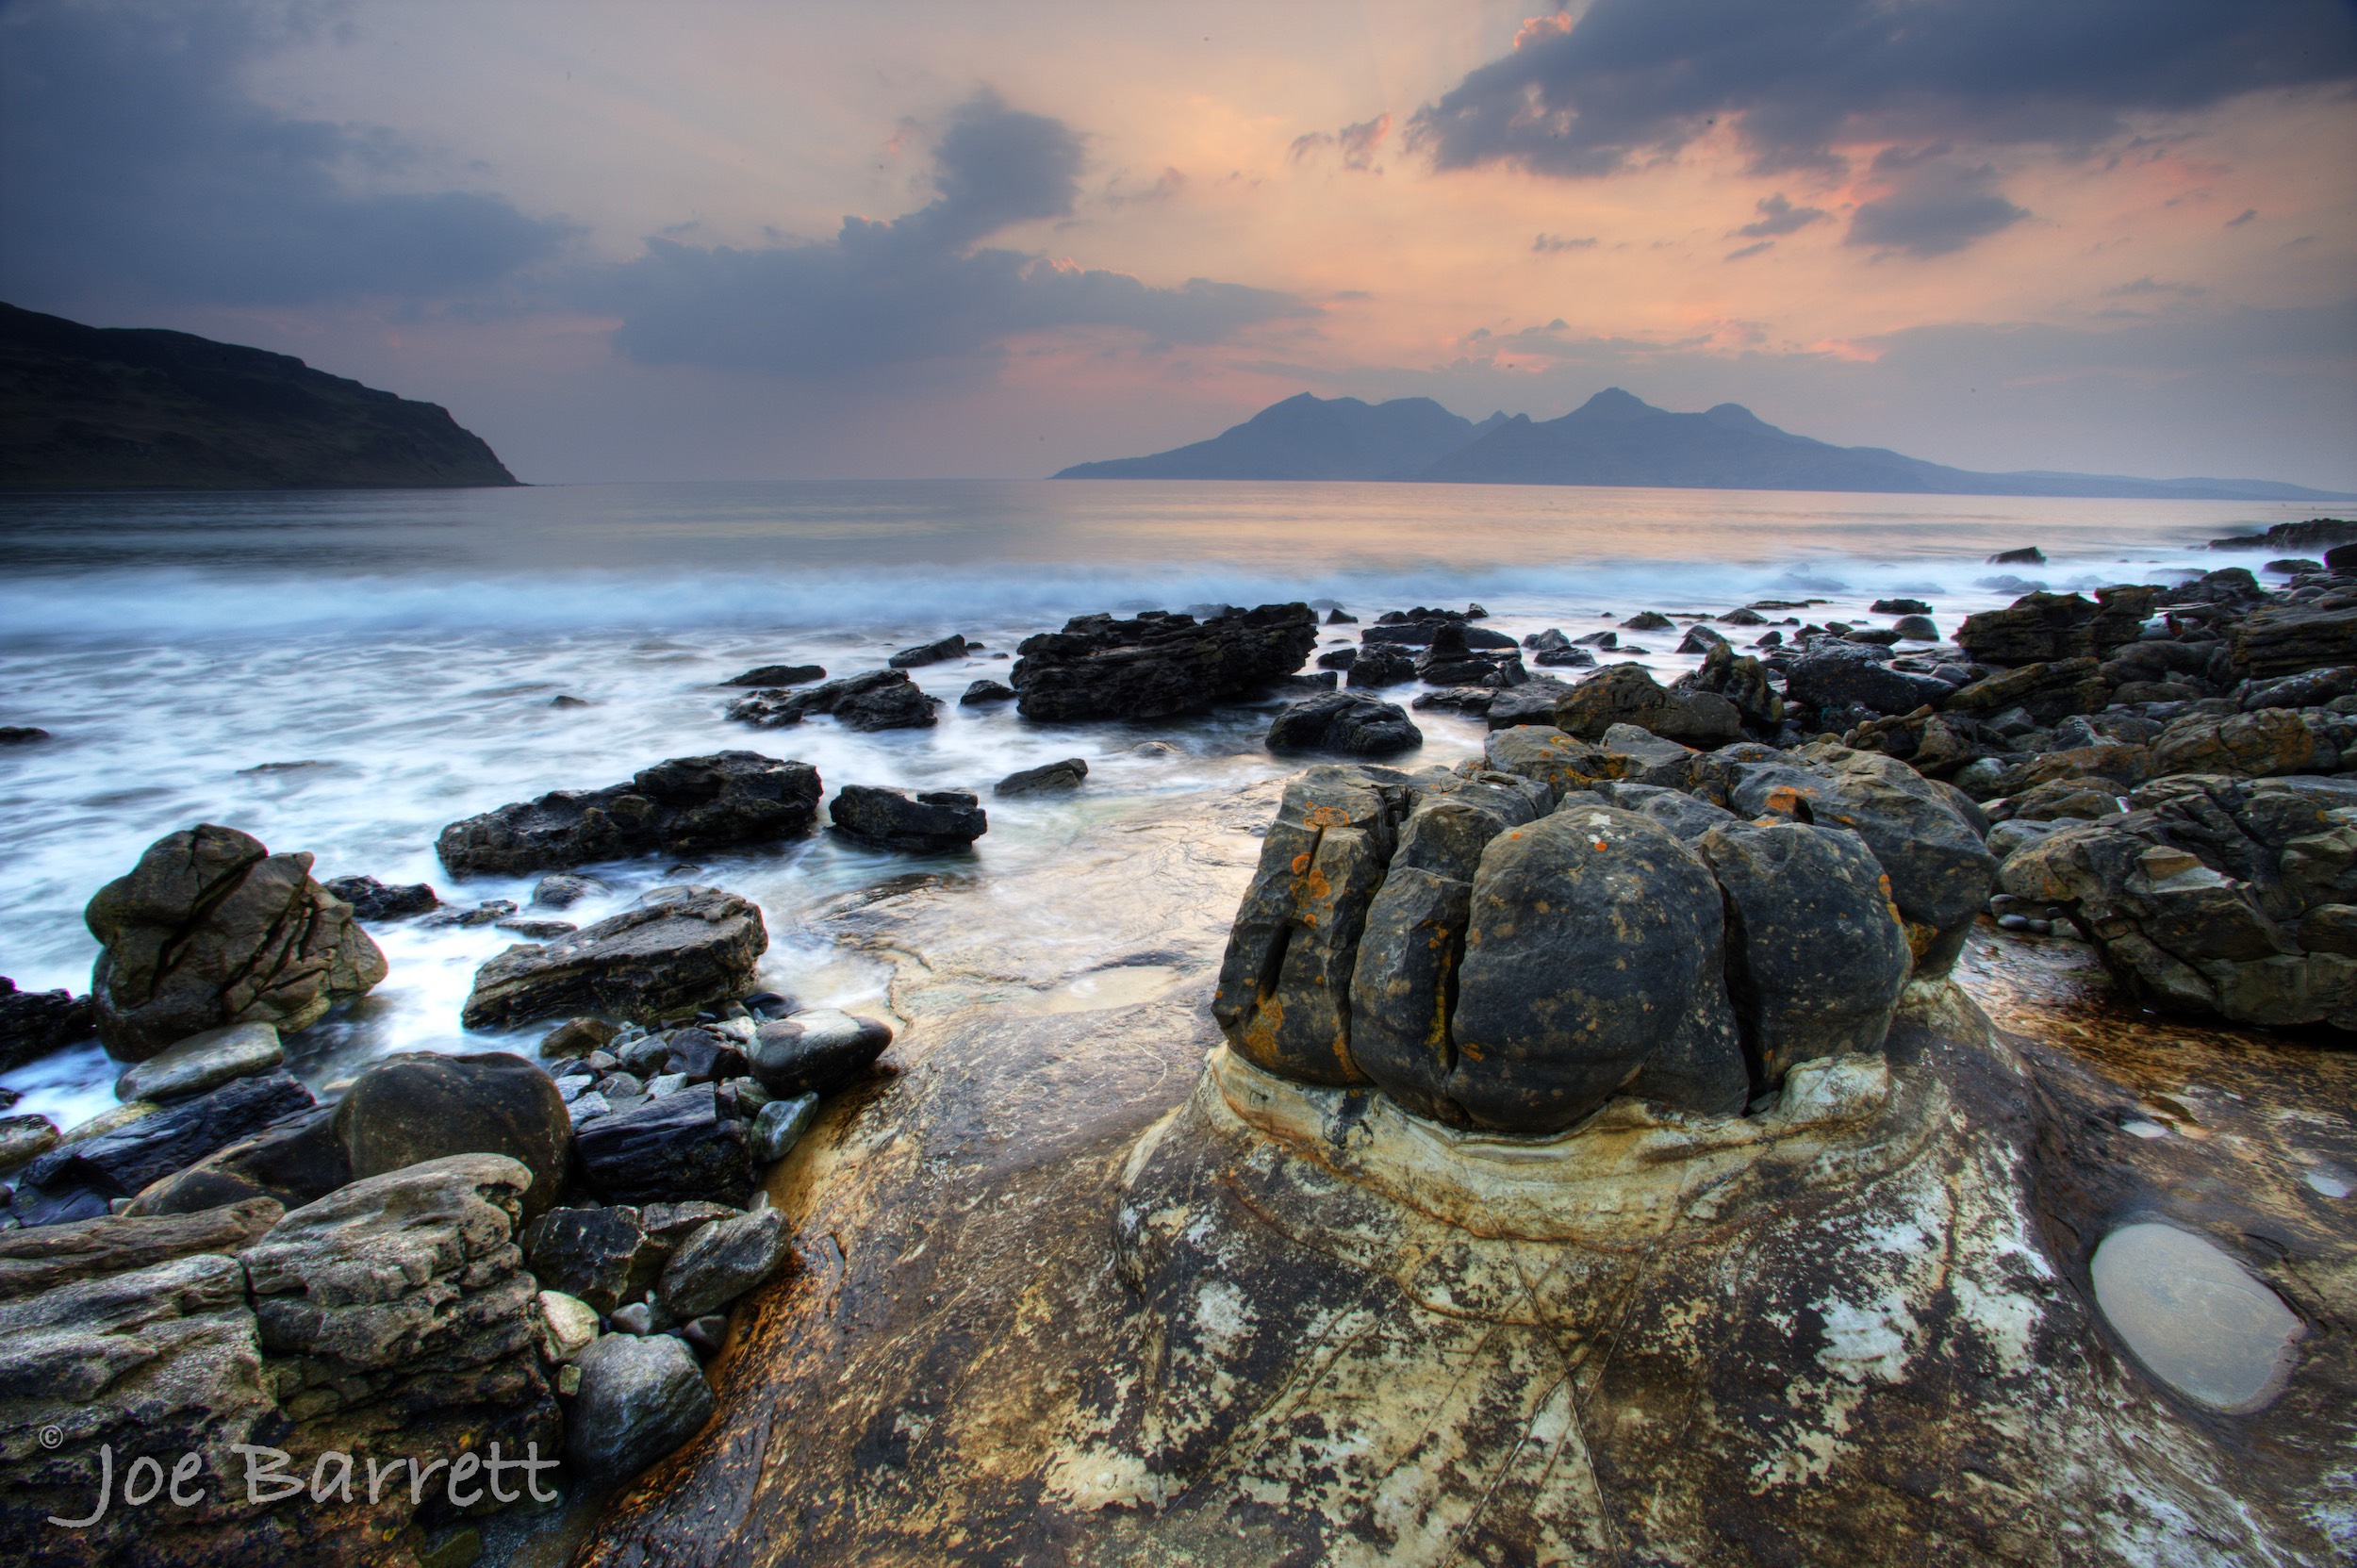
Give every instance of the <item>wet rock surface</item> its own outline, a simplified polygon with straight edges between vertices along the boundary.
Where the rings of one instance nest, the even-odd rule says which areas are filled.
[[[13,1213],[27,1225],[50,1224],[106,1213],[110,1200],[132,1197],[153,1182],[180,1171],[209,1154],[313,1103],[310,1092],[288,1073],[275,1070],[232,1081],[207,1093],[176,1100],[111,1131],[58,1147],[33,1160],[18,1173]]]
[[[462,1015],[468,1028],[495,1028],[583,1013],[650,1021],[692,1012],[704,1003],[749,990],[758,958],[768,945],[760,908],[741,897],[717,888],[687,885],[651,892],[638,906],[547,946],[514,946],[479,969]]]
[[[61,990],[29,993],[19,990],[11,980],[0,976],[0,1071],[7,1071],[41,1056],[89,1038],[96,1032],[91,999]]]
[[[2348,1350],[2308,1339],[2256,1444],[2137,1363],[2093,1306],[2088,1260],[2123,1208],[2172,1202],[2302,1315],[2349,1312],[2357,1226],[2300,1178],[2301,1161],[2357,1159],[2357,1130],[2336,1112],[2287,1137],[2279,1112],[2351,1101],[2347,1060],[2288,1047],[2265,1067],[2236,1040],[2182,1050],[2221,1120],[2153,1142],[2125,1125],[2193,1093],[2145,1059],[2095,1059],[2048,1008],[2005,995],[1974,945],[1954,975],[2050,1044],[1996,1033],[1947,980],[1908,992],[1879,1051],[1803,1061],[1759,1114],[1693,1117],[1622,1098],[1582,1129],[1539,1140],[1439,1128],[1366,1085],[1321,1087],[1263,1074],[1229,1052],[1203,1072],[1200,1001],[1223,933],[1198,914],[1253,882],[1260,846],[1239,830],[1274,804],[1262,790],[1256,810],[1098,848],[1087,869],[1128,890],[1120,918],[1190,978],[1171,993],[1080,1014],[1019,1014],[1003,1002],[1010,953],[926,893],[859,903],[833,929],[904,954],[892,993],[909,1028],[898,1079],[849,1100],[802,1141],[773,1189],[798,1237],[800,1268],[739,1319],[731,1354],[716,1364],[717,1419],[617,1500],[583,1560],[735,1562],[753,1531],[776,1561],[1266,1562],[1276,1560],[1717,1560],[1736,1545],[1822,1563],[1993,1559],[2133,1563],[2196,1530],[2211,1561],[2330,1560],[2332,1456],[2351,1441]],[[2226,1132],[2252,1138],[2229,1184],[2205,1177]],[[1915,1483],[1967,1450],[1970,1485]]]
[[[832,717],[847,728],[865,733],[901,728],[930,728],[936,724],[940,701],[924,692],[904,670],[897,668],[856,674],[798,691],[759,690],[729,706],[728,718],[766,729],[798,724],[812,713]]]
[[[1038,719],[1158,718],[1202,711],[1214,702],[1248,695],[1299,669],[1317,644],[1317,619],[1305,603],[1288,603],[1228,611],[1199,621],[1193,617],[1151,612],[1125,621],[1103,614],[1075,618],[1060,632],[1041,634],[1021,642],[1010,677],[1023,717]]]
[[[354,920],[350,907],[311,878],[309,853],[271,853],[259,841],[237,830],[206,824],[168,835],[148,848],[132,872],[99,890],[84,916],[103,949],[92,972],[95,1031],[111,1054],[127,1061],[142,1060],[192,1034],[231,1024],[261,1022],[289,1033],[320,1019],[335,1005],[365,994],[387,973],[384,955]]]
[[[458,874],[479,871],[512,874],[655,852],[686,853],[781,838],[806,831],[814,820],[822,786],[815,767],[750,751],[724,751],[706,756],[673,759],[642,770],[628,783],[594,791],[559,791],[451,824],[442,831],[436,847],[443,864]]]
[[[987,817],[974,793],[956,790],[925,791],[913,796],[896,789],[853,784],[845,786],[829,805],[830,821],[837,831],[862,840],[890,848],[916,850],[945,850],[965,847],[987,832]]]
[[[1425,737],[1401,707],[1357,692],[1338,692],[1310,698],[1286,706],[1272,722],[1264,741],[1271,751],[1323,751],[1356,757],[1384,757],[1417,749]]]

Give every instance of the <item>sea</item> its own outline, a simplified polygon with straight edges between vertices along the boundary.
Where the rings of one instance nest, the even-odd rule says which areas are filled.
[[[991,816],[988,834],[963,855],[911,855],[854,846],[825,833],[759,850],[588,867],[609,889],[562,914],[581,925],[621,910],[651,887],[689,879],[733,888],[762,904],[772,938],[761,978],[808,1006],[874,1006],[884,972],[824,937],[815,915],[915,870],[971,880],[1044,868],[1078,838],[1149,803],[1233,788],[1297,767],[1264,751],[1268,704],[1156,723],[1047,725],[955,701],[975,679],[1005,679],[1017,643],[1075,615],[1304,601],[1372,620],[1388,608],[1482,605],[1499,631],[1588,633],[1644,609],[1717,613],[1761,599],[1817,600],[1805,618],[1865,620],[1880,596],[1928,600],[1941,630],[2029,590],[2157,581],[2266,557],[2211,553],[2208,539],[2310,515],[2300,504],[1476,486],[1038,481],[547,486],[492,490],[24,495],[0,499],[0,725],[39,725],[53,740],[0,749],[0,970],[25,990],[87,989],[96,948],[80,916],[89,898],[166,833],[209,821],[315,857],[315,874],[431,883],[448,902],[529,901],[535,877],[449,877],[432,848],[446,822],[553,789],[602,787],[661,759],[740,748],[813,763],[826,783],[979,790]],[[388,1050],[527,1049],[537,1033],[468,1034],[458,1016],[475,969],[517,938],[504,931],[399,923],[372,927],[391,971],[376,991],[289,1041],[290,1066],[321,1088]],[[727,677],[762,663],[808,662],[848,675],[956,631],[982,651],[912,672],[946,702],[936,728],[859,734],[822,718],[766,732],[726,721]],[[114,1065],[93,1044],[0,1076],[28,1112],[70,1127],[113,1105]],[[1091,769],[1077,795],[997,801],[989,786],[1010,771],[1077,754]],[[1426,710],[1424,762],[1451,763],[1480,749],[1481,721]],[[1665,681],[1695,664],[1671,634],[1623,635]],[[2033,545],[2047,564],[1991,566],[1990,555]]]

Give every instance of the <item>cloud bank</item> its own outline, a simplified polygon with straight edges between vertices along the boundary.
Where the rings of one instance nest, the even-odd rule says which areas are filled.
[[[615,344],[629,358],[646,364],[685,364],[816,378],[991,358],[1015,335],[1052,329],[1096,327],[1128,329],[1162,343],[1206,344],[1263,322],[1315,315],[1314,308],[1293,294],[1196,278],[1175,288],[1150,286],[1127,273],[1083,268],[979,242],[1016,223],[1069,216],[1079,193],[1083,150],[1080,137],[1059,120],[1015,110],[985,91],[959,108],[934,152],[935,201],[889,223],[848,217],[832,240],[750,249],[694,246],[654,238],[635,261],[582,274],[571,287],[576,303],[622,316]]]
[[[503,196],[472,190],[383,190],[425,155],[389,131],[283,115],[249,98],[239,79],[249,60],[300,34],[300,21],[235,7],[108,3],[14,7],[0,14],[0,297],[70,301],[109,294],[171,303],[301,305],[377,296],[437,297],[483,289],[556,252],[571,230],[562,222],[528,216]]]

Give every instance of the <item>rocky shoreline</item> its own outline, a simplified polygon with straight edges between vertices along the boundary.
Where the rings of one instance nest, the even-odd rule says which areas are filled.
[[[1021,643],[1002,691],[1027,721],[1174,721],[1222,703],[1274,702],[1267,749],[1308,765],[1277,792],[1145,818],[1118,847],[1075,849],[1141,906],[1084,971],[1039,965],[926,884],[846,902],[823,934],[892,966],[894,1023],[804,1006],[763,986],[764,910],[727,888],[676,882],[582,928],[559,917],[616,861],[713,853],[829,831],[875,849],[964,855],[989,830],[980,791],[826,787],[811,765],[744,750],[666,761],[607,788],[559,791],[450,823],[436,847],[450,874],[542,875],[532,912],[343,876],[212,823],[168,835],[88,906],[101,951],[89,997],[0,991],[0,1063],[18,1065],[95,1035],[123,1066],[117,1111],[77,1129],[0,1114],[0,1304],[13,1398],[0,1428],[0,1536],[24,1561],[466,1561],[479,1519],[551,1502],[443,1478],[380,1496],[328,1485],[253,1507],[232,1444],[313,1459],[548,1458],[609,1509],[583,1560],[733,1560],[702,1510],[717,1486],[792,1560],[1432,1560],[1475,1538],[1508,1557],[1632,1550],[1697,1561],[1719,1541],[1788,1531],[1827,1562],[1974,1542],[1962,1560],[2070,1560],[2006,1521],[2003,1501],[2076,1444],[2118,1450],[2134,1484],[2108,1501],[2080,1480],[2094,1560],[2126,1560],[2172,1510],[2199,1519],[2220,1561],[2357,1538],[2321,1469],[2249,1469],[2229,1421],[2264,1411],[2308,1453],[2347,1446],[2351,1368],[2327,1326],[2350,1308],[2357,1230],[2334,1198],[2222,1255],[2299,1327],[2250,1411],[2206,1403],[2076,1283],[2125,1207],[2058,1204],[2060,1108],[2104,1096],[1981,1014],[1967,946],[1980,937],[2088,953],[2129,1003],[2229,1027],[2273,1029],[2332,1061],[2357,1022],[2357,546],[2179,582],[2025,596],[1939,635],[1935,604],[1878,602],[1886,625],[1808,621],[1803,602],[1636,613],[1601,635],[1497,634],[1480,606],[1318,617],[1306,603],[1081,619]],[[490,923],[525,938],[482,965],[453,1031],[547,1030],[535,1050],[398,1054],[316,1087],[288,1071],[284,1041],[365,997],[388,972],[371,922]],[[816,666],[749,669],[726,716],[754,727],[928,728],[939,706],[905,672],[981,650],[956,634],[830,682]],[[1844,1371],[1824,1301],[1880,1292],[1910,1371]],[[1984,1428],[1983,1494],[1900,1505],[1883,1477]],[[1817,1325],[1716,1341],[1690,1327],[1732,1261],[1778,1251],[1741,1311]],[[140,1512],[124,1466],[202,1453],[206,1500]],[[1420,708],[1479,718],[1484,753],[1453,768],[1414,767]],[[1680,1453],[1618,1432],[1673,1386],[1705,1441]],[[1950,1278],[1892,1273],[1871,1238],[1895,1225],[1939,1239]],[[1087,790],[1086,757],[1004,777],[993,799]],[[1107,917],[1079,868],[1002,897]],[[1701,668],[1663,686],[1620,632],[1699,653]],[[1829,1369],[1774,1423],[1739,1417],[1773,1382]],[[107,1466],[126,1490],[107,1517],[69,1531]],[[802,1432],[792,1476],[762,1468],[768,1430]],[[1624,1387],[1579,1371],[1592,1346],[1623,1345]],[[1492,1383],[1456,1397],[1432,1379],[1468,1355]],[[814,1379],[847,1362],[874,1368],[872,1387],[824,1393]],[[1641,1527],[1628,1510],[1648,1485],[1688,1498]],[[1828,1515],[1831,1494],[1887,1519],[1881,1536]]]

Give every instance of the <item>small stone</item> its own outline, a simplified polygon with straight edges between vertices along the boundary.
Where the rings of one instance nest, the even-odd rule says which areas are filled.
[[[666,1265],[657,1287],[658,1301],[676,1320],[686,1321],[722,1308],[768,1279],[791,1249],[783,1213],[771,1209],[712,1222],[690,1236]]]
[[[987,679],[978,679],[970,684],[959,700],[961,705],[973,706],[995,704],[1014,701],[1016,695],[1011,687],[999,682]]]
[[[727,1315],[719,1313],[707,1313],[684,1325],[680,1331],[686,1343],[706,1356],[717,1354],[724,1345],[728,1327]]]
[[[752,1073],[772,1094],[787,1098],[812,1092],[822,1096],[833,1094],[856,1080],[881,1055],[893,1037],[890,1028],[882,1022],[828,1009],[806,1012],[762,1026],[749,1058]]]
[[[615,1332],[633,1335],[661,1334],[672,1326],[672,1318],[655,1301],[642,1300],[622,1305],[609,1315],[609,1323]]]
[[[603,1093],[592,1091],[582,1095],[567,1103],[569,1120],[575,1129],[585,1123],[611,1114],[613,1109],[612,1103]]]
[[[560,1363],[570,1362],[599,1337],[598,1313],[586,1302],[559,1291],[542,1289],[537,1297],[545,1329],[545,1345],[549,1361]]]
[[[994,788],[994,794],[1002,797],[1048,792],[1067,792],[1077,789],[1086,778],[1089,770],[1085,759],[1074,757],[1034,767],[1019,770],[1000,780]]]
[[[543,877],[536,884],[532,898],[533,904],[555,908],[566,908],[585,898],[609,891],[606,884],[594,878],[566,873],[553,873]]]
[[[575,1362],[583,1377],[567,1423],[567,1450],[578,1470],[595,1481],[615,1482],[626,1479],[684,1443],[710,1417],[716,1402],[692,1352],[681,1341],[655,1334],[605,1336],[588,1347]]]
[[[658,1099],[684,1090],[690,1086],[690,1081],[686,1073],[666,1073],[650,1080],[645,1087],[648,1098]]]
[[[569,1397],[578,1394],[581,1381],[581,1373],[577,1365],[568,1363],[559,1367],[556,1381],[557,1392],[561,1395]]]
[[[0,1170],[26,1162],[58,1147],[60,1141],[59,1131],[47,1117],[31,1114],[0,1117]]]
[[[322,884],[330,894],[351,905],[356,918],[371,921],[389,920],[425,913],[438,907],[439,898],[429,884],[387,885],[366,875],[336,878]]]
[[[545,1058],[555,1059],[593,1056],[614,1042],[619,1032],[614,1024],[597,1017],[583,1016],[568,1020],[543,1037],[538,1048],[539,1054]]]
[[[969,652],[969,645],[962,635],[952,634],[936,641],[901,650],[889,657],[887,665],[896,669],[917,668],[964,656]]]
[[[755,1117],[752,1130],[752,1155],[756,1164],[766,1165],[785,1157],[816,1119],[820,1098],[815,1094],[806,1094],[790,1098],[773,1100],[762,1107]]]
[[[547,941],[575,933],[579,928],[572,923],[559,920],[529,918],[503,918],[493,922],[497,929],[507,931],[531,941]]]

